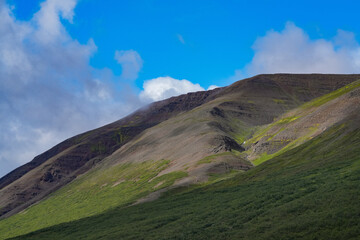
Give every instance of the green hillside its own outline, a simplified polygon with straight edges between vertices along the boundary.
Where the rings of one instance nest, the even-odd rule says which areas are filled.
[[[247,98],[235,102],[235,96],[216,99],[165,121],[149,129],[82,175],[41,201],[10,217],[0,220],[0,240],[23,235],[20,239],[227,239],[350,239],[360,235],[360,187],[360,118],[359,114],[360,84],[360,80],[292,109],[273,119],[269,124],[253,126],[245,119],[250,116],[238,109]],[[207,150],[215,147],[207,143],[213,140],[223,149],[217,153]],[[224,145],[218,134],[225,134],[235,139]],[[164,192],[163,196],[155,201],[132,205],[137,201],[144,198],[154,200]],[[181,161],[174,160],[171,156],[178,156]],[[282,100],[274,104],[285,104]]]
[[[28,232],[61,223],[66,222],[101,213],[108,209],[119,206],[124,206],[133,202],[138,198],[143,197],[152,192],[172,185],[175,180],[186,176],[186,172],[172,172],[168,174],[157,177],[158,173],[164,169],[169,165],[169,161],[164,160],[158,161],[151,161],[135,164],[122,164],[109,169],[96,169],[64,187],[58,191],[49,198],[11,217],[0,222],[0,238],[4,238],[23,234]]]
[[[336,125],[321,135],[302,145],[270,160],[247,172],[240,174],[233,178],[204,187],[195,189],[180,189],[156,201],[125,208],[116,208],[100,215],[91,217],[41,230],[17,239],[169,239],[314,239],[357,239],[360,234],[360,130],[357,116],[345,123]]]

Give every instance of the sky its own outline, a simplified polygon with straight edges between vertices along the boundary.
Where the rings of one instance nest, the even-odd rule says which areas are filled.
[[[132,1],[110,0],[0,0],[0,177],[21,165],[32,160],[36,156],[69,137],[114,121],[149,103],[188,92],[207,90],[228,85],[236,81],[262,73],[360,73],[360,46],[359,1],[306,1],[186,0],[136,0]]]

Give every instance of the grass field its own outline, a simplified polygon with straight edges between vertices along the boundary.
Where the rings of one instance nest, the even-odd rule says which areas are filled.
[[[359,123],[350,121],[331,128],[321,135],[246,172],[238,174],[232,178],[202,187],[183,188],[171,191],[162,198],[156,201],[129,207],[119,207],[111,209],[102,214],[55,226],[37,231],[16,239],[358,239],[360,232],[360,129],[355,127]]]

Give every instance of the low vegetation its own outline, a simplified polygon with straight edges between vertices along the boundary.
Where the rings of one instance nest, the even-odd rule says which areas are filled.
[[[360,80],[357,80],[345,86],[330,93],[316,99],[310,102],[306,103],[301,107],[304,109],[314,107],[316,107],[324,104],[347,93],[355,89],[360,87]]]
[[[173,172],[157,177],[158,174],[167,167],[170,161],[166,160],[152,161],[134,164],[121,164],[111,168],[96,168],[89,173],[79,178],[61,189],[47,199],[10,218],[0,221],[0,239],[19,235],[46,227],[98,214],[112,208],[131,204],[137,199],[145,196],[151,192],[167,187],[173,184],[175,180],[185,177],[188,174],[184,172]]]
[[[235,177],[196,189],[179,189],[156,201],[125,208],[121,207],[109,210],[103,214],[55,226],[37,231],[16,239],[76,239],[80,238],[93,239],[236,239],[357,239],[360,234],[360,177],[360,129],[352,126],[357,123],[349,121],[345,124],[341,124],[329,129],[321,135],[258,166],[249,171],[235,175]]]

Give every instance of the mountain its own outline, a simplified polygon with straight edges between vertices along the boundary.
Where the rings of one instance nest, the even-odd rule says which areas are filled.
[[[277,236],[294,222],[285,223],[278,212],[285,214],[292,206],[294,214],[302,215],[300,207],[309,205],[306,199],[311,196],[326,201],[332,191],[345,193],[342,197],[335,196],[336,207],[331,210],[326,207],[320,208],[320,216],[316,215],[316,207],[310,204],[309,216],[324,217],[327,211],[331,214],[344,209],[344,203],[353,203],[359,196],[359,191],[342,189],[340,183],[351,186],[358,181],[354,174],[358,172],[359,133],[360,93],[360,75],[276,74],[257,76],[236,82],[230,86],[209,91],[187,94],[154,103],[114,123],[68,139],[0,179],[0,208],[3,220],[0,221],[0,238],[22,235],[46,227],[50,228],[25,236],[37,239],[49,235],[60,238],[79,236],[118,238],[154,238],[174,236],[178,238],[228,238],[237,234],[255,234],[259,239]],[[341,222],[346,228],[357,229],[353,222],[357,212],[345,211],[351,217]],[[281,222],[284,227],[269,231],[271,219]],[[176,231],[184,224],[188,227],[181,234]],[[89,232],[93,223],[100,227]],[[237,218],[241,227],[233,228]],[[335,178],[325,182],[326,176]],[[127,236],[124,229],[132,229]],[[213,216],[218,216],[223,220],[216,220]],[[304,216],[308,225],[312,222]],[[332,187],[330,193],[323,192]],[[112,224],[109,219],[121,225]],[[156,225],[150,224],[149,217]],[[307,232],[300,229],[301,235]]]
[[[152,104],[145,109],[142,109],[121,120],[105,126],[76,136],[66,140],[40,155],[36,157],[30,162],[16,169],[0,179],[0,205],[1,203],[0,215],[9,216],[40,200],[49,194],[70,182],[79,175],[89,170],[97,163],[116,150],[146,129],[151,127],[181,112],[190,110],[206,101],[213,94],[219,90],[214,90],[208,92],[192,93]]]

